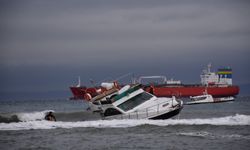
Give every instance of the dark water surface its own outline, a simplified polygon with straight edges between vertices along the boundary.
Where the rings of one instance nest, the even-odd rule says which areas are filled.
[[[103,120],[97,115],[86,111],[87,105],[81,102],[75,102],[66,100],[62,100],[20,101],[0,101],[0,115],[7,118],[11,116],[16,115],[21,122],[0,123],[0,149],[56,149],[65,150],[72,149],[76,150],[81,149],[148,149],[237,149],[243,149],[248,150],[250,146],[250,101],[249,97],[241,97],[232,102],[226,103],[185,106],[180,115],[173,119],[165,120]],[[44,115],[47,110],[54,110],[58,121],[56,122],[49,122],[43,120]]]
[[[208,125],[188,126],[179,125],[173,126],[164,126],[164,127],[148,125],[140,125],[140,126],[124,128],[81,128],[63,129],[37,130],[1,131],[0,148],[3,149],[59,149],[63,150],[70,149],[249,149],[250,143],[250,126],[212,126]]]

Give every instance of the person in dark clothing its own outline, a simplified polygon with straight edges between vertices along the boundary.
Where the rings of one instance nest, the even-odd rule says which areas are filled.
[[[45,117],[45,120],[52,121],[56,121],[56,119],[54,115],[53,116],[53,112],[49,112]]]

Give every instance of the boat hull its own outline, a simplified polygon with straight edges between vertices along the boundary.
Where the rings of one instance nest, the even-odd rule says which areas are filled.
[[[184,105],[192,105],[201,104],[214,103],[220,103],[233,101],[235,100],[227,100],[225,101],[211,101],[213,102],[205,101],[193,102],[189,102]]]
[[[209,99],[209,98],[205,100],[200,100],[187,102],[186,105],[192,105],[199,104],[214,103],[218,103],[227,102],[234,101],[234,97],[225,97],[223,98],[213,98]]]
[[[177,108],[171,111],[161,114],[155,115],[157,116],[146,117],[147,116],[145,114],[141,116],[145,116],[145,117],[136,116],[137,115],[132,115],[134,113],[131,113],[131,116],[130,114],[122,114],[111,116],[104,117],[102,118],[106,120],[119,119],[145,119],[158,120],[162,120],[171,118],[179,114],[181,111],[183,107],[178,107],[180,108]]]
[[[166,110],[160,111],[158,112],[157,110],[153,111],[149,111],[147,112],[148,109],[145,109],[145,111],[141,111],[122,114],[119,114],[111,116],[105,116],[102,118],[107,120],[118,119],[145,119],[158,120],[162,120],[171,118],[179,114],[181,111],[183,107],[183,103],[182,101],[178,101],[178,104],[174,106],[172,106]]]
[[[183,107],[180,107],[176,109],[167,113],[164,113],[164,114],[149,118],[147,119],[157,120],[164,119],[168,119],[173,117],[179,114]]]

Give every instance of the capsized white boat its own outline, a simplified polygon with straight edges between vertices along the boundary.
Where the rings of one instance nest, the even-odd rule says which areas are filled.
[[[235,98],[231,96],[229,97],[223,97],[217,98],[213,98],[212,95],[208,94],[204,94],[204,95],[195,96],[191,96],[190,99],[191,101],[184,103],[187,105],[199,104],[208,103],[215,103],[224,102],[233,101],[234,99]]]
[[[127,85],[118,91],[111,91],[105,96],[98,96],[102,99],[93,98],[90,102],[91,107],[92,111],[100,112],[104,119],[167,119],[179,114],[179,113],[183,107],[183,103],[181,100],[177,100],[175,97],[167,98],[163,97],[159,98],[141,89],[141,85],[137,85],[131,86]]]

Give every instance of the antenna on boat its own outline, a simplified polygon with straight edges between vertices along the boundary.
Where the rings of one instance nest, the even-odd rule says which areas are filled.
[[[92,79],[90,79],[90,83],[94,86],[95,86],[95,81]]]
[[[211,72],[211,68],[212,64],[210,62],[207,67],[208,74],[209,73]]]
[[[77,87],[80,87],[81,85],[81,80],[79,75],[78,78],[78,83]]]
[[[130,72],[130,73],[125,74],[115,79],[114,81],[119,81],[119,80],[128,76],[132,74],[134,74]]]
[[[133,72],[131,82],[132,84],[136,84],[136,79],[134,74]]]

